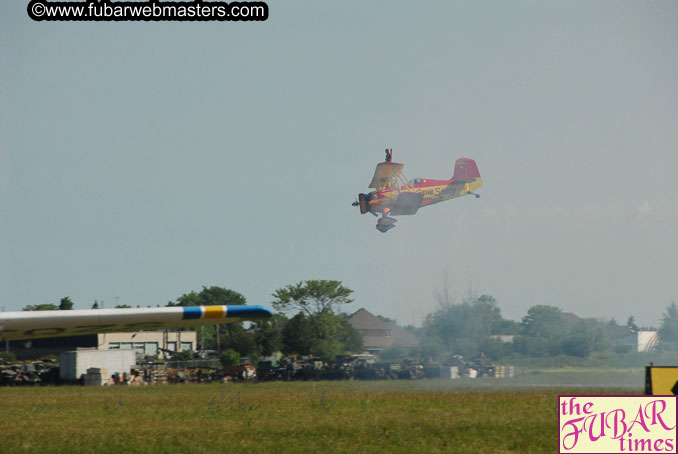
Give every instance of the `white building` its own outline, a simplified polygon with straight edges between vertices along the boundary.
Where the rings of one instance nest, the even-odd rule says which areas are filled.
[[[622,337],[617,338],[613,342],[617,345],[627,345],[631,347],[631,351],[636,352],[645,352],[654,351],[658,342],[658,331],[639,331],[637,332],[632,332]]]
[[[197,348],[197,332],[193,331],[163,331],[124,332],[116,333],[104,333],[96,335],[98,339],[97,346],[97,350],[115,350],[132,349],[136,350],[139,354],[147,356],[162,356],[163,351],[169,352],[182,351],[187,351],[194,352]]]
[[[112,374],[118,374],[129,373],[131,368],[136,364],[136,355],[132,350],[110,351],[95,350],[91,349],[66,352],[59,355],[59,375],[62,380],[77,380],[87,373],[88,369],[93,368],[98,369],[99,373],[107,378]],[[100,379],[100,385],[103,384]]]

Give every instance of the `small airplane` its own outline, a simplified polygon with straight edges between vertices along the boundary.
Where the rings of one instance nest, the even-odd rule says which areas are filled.
[[[466,195],[472,195],[479,199],[479,194],[472,192],[482,186],[482,181],[475,161],[467,158],[456,159],[454,174],[450,180],[439,180],[416,178],[408,181],[402,172],[403,164],[392,162],[392,149],[385,149],[386,159],[377,165],[374,176],[369,186],[376,190],[369,193],[359,193],[357,202],[352,202],[352,206],[359,206],[361,214],[370,213],[376,216],[382,212],[382,217],[378,219],[376,227],[380,232],[385,233],[394,227],[397,220],[388,216],[409,215],[414,215],[419,208]]]
[[[0,341],[11,340],[22,340],[114,332],[120,332],[180,328],[247,321],[265,320],[271,317],[271,310],[261,306],[231,305],[216,305],[212,306],[193,306],[126,309],[49,310],[43,311],[0,312]]]

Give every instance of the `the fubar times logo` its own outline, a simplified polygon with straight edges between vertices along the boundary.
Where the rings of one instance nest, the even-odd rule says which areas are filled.
[[[676,453],[678,445],[676,441],[677,400],[676,396],[586,396],[560,395],[559,400],[559,453],[615,454],[620,453]]]

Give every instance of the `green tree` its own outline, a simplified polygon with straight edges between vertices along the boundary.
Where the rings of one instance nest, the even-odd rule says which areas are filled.
[[[176,351],[178,352],[173,352],[172,355],[171,360],[176,361],[189,361],[193,360],[193,356],[191,352],[189,351]]]
[[[274,314],[271,319],[254,323],[250,329],[253,333],[255,345],[259,356],[270,356],[277,352],[282,350],[282,331],[287,319],[281,314]]]
[[[631,314],[628,319],[626,325],[626,326],[630,328],[632,332],[637,332],[639,329],[637,325],[635,323],[635,319]]]
[[[667,308],[665,313],[663,315],[662,321],[659,330],[659,336],[662,341],[671,342],[678,342],[678,308],[673,301]]]
[[[201,304],[200,294],[194,291],[189,292],[191,293],[184,294],[177,298],[175,302],[168,302],[167,306],[180,306],[184,307],[189,306],[200,306]]]
[[[602,350],[605,345],[605,336],[603,326],[594,320],[581,320],[572,327],[567,337],[563,342],[563,353],[567,355],[581,357],[588,357],[592,352]]]
[[[348,288],[343,286],[340,281],[326,280],[308,280],[276,290],[272,295],[275,299],[272,304],[276,310],[285,313],[289,313],[301,311],[308,316],[312,316],[324,313],[330,312],[334,313],[335,309],[342,305],[351,303],[353,300],[349,298],[353,291]]]
[[[229,323],[218,325],[206,326],[199,328],[186,328],[187,330],[196,331],[200,330],[200,338],[205,337],[204,348],[218,350],[222,347],[229,347],[235,349],[245,356],[250,353],[249,347],[254,342],[246,338],[251,335],[246,332],[241,323],[235,324]],[[246,299],[243,295],[233,290],[215,286],[207,287],[204,286],[200,292],[191,291],[178,297],[175,302],[168,302],[167,306],[198,306],[221,305],[246,305]],[[215,334],[219,332],[219,337]]]
[[[341,318],[330,311],[326,311],[315,315],[311,317],[311,324],[313,332],[313,342],[311,348],[311,353],[316,356],[323,358],[333,359],[337,355],[345,352],[346,348],[342,341],[341,336],[343,327]]]
[[[220,360],[221,364],[225,367],[232,366],[236,366],[240,364],[240,354],[236,351],[232,349],[227,349],[221,353]]]
[[[410,354],[413,356],[417,357],[422,361],[426,362],[440,359],[449,349],[438,338],[430,336],[424,336],[421,340],[419,346],[411,349]]]
[[[246,299],[243,295],[233,290],[215,286],[207,287],[203,286],[202,290],[198,293],[192,291],[177,298],[175,303],[170,302],[167,306],[198,306],[221,305],[246,305]]]
[[[21,310],[26,311],[40,311],[55,310],[59,310],[59,307],[54,304],[41,304],[37,305],[28,305],[26,306]]]
[[[405,331],[406,330],[412,334],[419,339],[424,336],[425,332],[424,328],[422,327],[418,327],[411,324],[409,324],[404,326]]]
[[[505,330],[512,325],[501,317],[501,313],[494,298],[488,295],[477,297],[470,296],[458,304],[447,301],[439,306],[438,310],[427,316],[424,322],[424,335],[438,339],[443,343],[448,351],[456,353],[469,354],[465,352],[458,350],[462,340],[466,350],[472,345],[480,342],[493,334],[505,334]]]
[[[563,343],[569,329],[567,321],[563,315],[562,310],[554,306],[542,305],[538,305],[530,308],[522,321],[522,336],[515,340],[515,349],[521,353],[533,356],[541,356],[556,355],[562,353]]]
[[[68,296],[60,299],[59,311],[60,310],[72,310],[74,305],[74,304]]]
[[[364,346],[362,337],[358,331],[349,323],[348,319],[349,319],[348,315],[343,314],[338,317],[340,317],[339,334],[338,332],[339,340],[343,346],[344,352],[359,353],[363,351]]]
[[[567,331],[567,322],[563,314],[561,309],[553,306],[543,305],[537,305],[528,309],[527,315],[522,318],[522,334],[527,336],[534,337],[547,338],[555,336],[558,337],[563,337]]]
[[[282,352],[288,354],[313,355],[330,359],[339,354],[350,352],[358,352],[362,350],[362,337],[348,322],[348,318],[344,315],[334,313],[340,306],[353,301],[349,298],[353,291],[342,285],[340,281],[320,280],[308,280],[276,290],[273,294],[275,301],[271,304],[282,313],[298,312],[295,316],[288,320],[281,332],[282,342]]]
[[[495,360],[511,355],[513,352],[513,344],[501,341],[500,339],[488,337],[480,340],[475,346],[475,351],[471,352],[470,356],[467,352],[466,357],[476,357],[482,352],[488,359]]]
[[[408,351],[405,347],[401,346],[392,346],[384,349],[379,353],[379,359],[387,361],[401,359],[407,356]]]
[[[238,352],[243,357],[247,356],[252,363],[258,357],[258,353],[254,333],[249,331],[244,328],[242,323],[229,323],[221,325],[220,332],[220,344],[222,348],[229,348]]]
[[[311,319],[301,312],[299,313],[287,321],[282,331],[282,352],[287,355],[292,354],[307,355],[311,354],[312,347],[315,341]]]

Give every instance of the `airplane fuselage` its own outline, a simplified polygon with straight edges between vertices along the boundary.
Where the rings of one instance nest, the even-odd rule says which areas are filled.
[[[396,206],[400,195],[404,193],[409,193],[423,195],[419,207],[423,207],[466,195],[471,192],[482,186],[482,179],[478,177],[470,181],[455,181],[455,179],[446,180],[420,179],[421,183],[408,185],[404,185],[399,188],[391,188],[372,192],[367,194],[369,211],[377,213],[383,213],[385,209],[387,212],[393,210]],[[411,214],[409,213],[399,213],[402,214]]]

